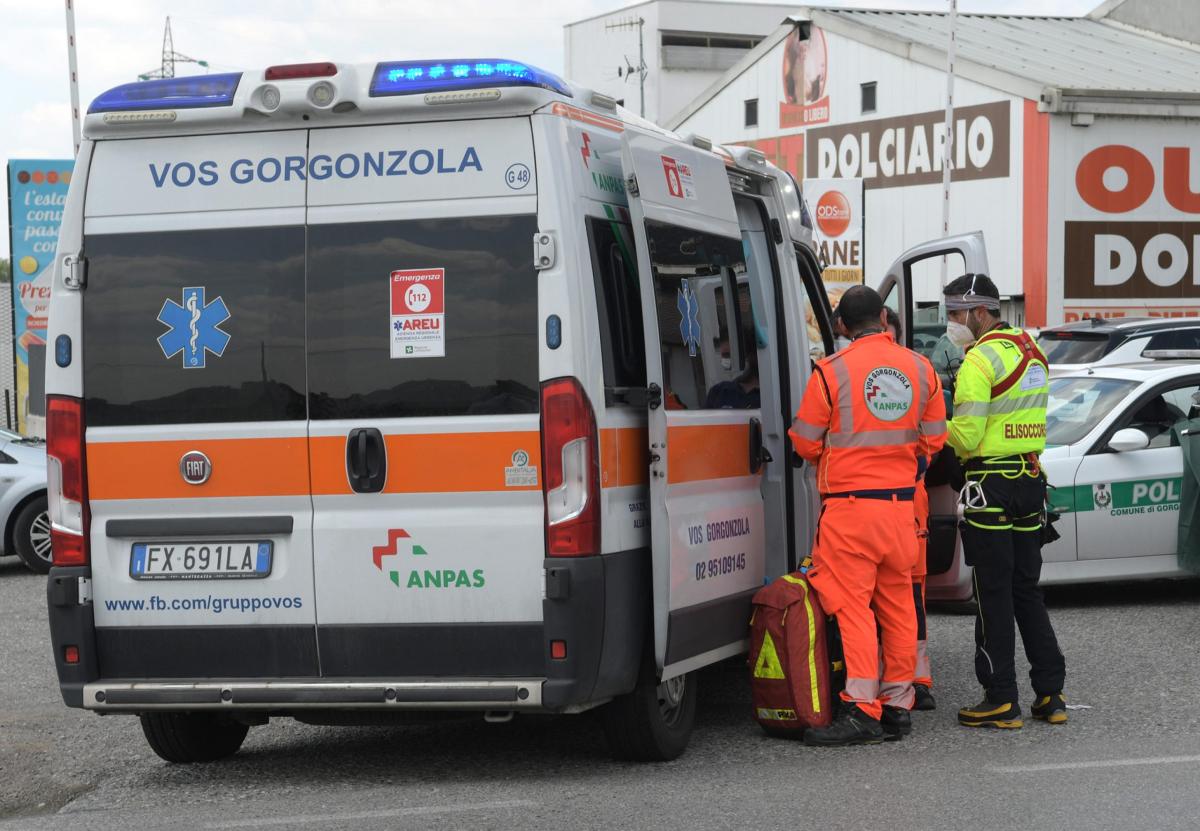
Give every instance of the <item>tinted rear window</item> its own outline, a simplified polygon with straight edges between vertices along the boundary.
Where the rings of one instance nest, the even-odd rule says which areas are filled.
[[[537,273],[533,267],[532,238],[538,227],[534,215],[315,225],[309,227],[309,284],[308,363],[311,418],[320,419],[535,413],[538,409],[538,354]],[[393,358],[391,287],[393,272],[420,273],[441,269],[444,291],[443,356],[430,357],[401,355]]]
[[[1037,339],[1050,364],[1078,364],[1092,362],[1104,356],[1110,349],[1110,337],[1104,334],[1086,335],[1071,333],[1044,333]]]
[[[1157,333],[1152,336],[1145,350],[1195,350],[1200,349],[1200,327],[1192,329],[1182,329]]]
[[[292,420],[304,418],[304,227],[283,227],[101,235],[88,236],[85,249],[89,264],[88,285],[83,297],[84,378],[88,425],[92,426]]]

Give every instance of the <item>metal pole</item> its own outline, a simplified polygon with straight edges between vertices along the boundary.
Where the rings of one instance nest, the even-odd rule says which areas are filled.
[[[644,38],[643,33],[645,20],[639,16],[638,20],[639,42],[639,66],[640,88],[640,116],[645,118],[645,97],[644,92],[647,69],[644,57]]]
[[[65,0],[70,90],[72,110],[74,153],[77,157],[81,142],[81,127],[77,70],[76,41],[73,0]]]
[[[954,109],[953,100],[955,71],[957,0],[950,0],[949,22],[949,37],[947,51],[947,86],[945,116],[945,136],[943,146],[943,165],[942,176],[943,198],[943,237],[949,236],[951,175],[954,164]],[[945,287],[948,281],[947,271],[948,267],[948,259],[943,255],[941,269],[941,287]]]

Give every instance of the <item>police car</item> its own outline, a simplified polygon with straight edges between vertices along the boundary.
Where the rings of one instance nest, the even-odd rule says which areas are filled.
[[[1187,420],[1200,418],[1200,350],[1149,351],[1150,360],[1069,372],[1051,378],[1047,423],[1047,447],[1041,459],[1050,485],[1049,502],[1060,518],[1054,526],[1061,538],[1043,548],[1042,585],[1181,576],[1176,554],[1183,465],[1179,431]],[[931,599],[958,601],[971,597],[970,569],[962,563],[961,551],[956,551],[947,570],[929,579],[927,591]]]
[[[593,92],[516,61],[456,60],[359,65],[323,63],[124,85],[92,102],[65,212],[54,278],[47,377],[53,567],[48,598],[55,659],[65,703],[103,713],[138,714],[153,750],[173,762],[209,760],[236,752],[250,726],[281,715],[316,723],[376,723],[417,710],[471,710],[502,720],[520,712],[576,713],[600,706],[611,749],[624,758],[669,759],[684,751],[694,723],[697,669],[745,650],[751,595],[809,552],[818,505],[814,471],[792,455],[786,434],[811,371],[810,352],[833,350],[829,308],[796,183],[756,151],[668,133]],[[910,265],[952,251],[974,272],[988,270],[981,236],[954,237],[903,255],[888,272],[896,299],[911,295]]]

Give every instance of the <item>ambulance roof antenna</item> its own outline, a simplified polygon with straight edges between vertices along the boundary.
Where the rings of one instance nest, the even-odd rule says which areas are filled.
[[[182,54],[174,50],[170,19],[168,15],[165,25],[162,50],[162,62],[160,68],[139,74],[138,80],[145,80],[175,77],[175,63],[194,63],[207,69],[209,65],[207,61],[196,59]]]
[[[629,64],[625,69],[625,76],[626,80],[635,73],[639,75],[639,113],[641,117],[645,118],[645,81],[647,73],[647,67],[644,57],[644,42],[643,31],[645,22],[643,18],[637,17],[606,24],[605,31],[631,29],[636,27],[638,31],[639,47],[639,60],[637,68]],[[628,65],[628,57],[625,61]]]

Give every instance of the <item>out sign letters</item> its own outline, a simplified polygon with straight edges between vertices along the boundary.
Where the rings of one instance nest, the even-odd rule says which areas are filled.
[[[400,270],[391,272],[389,279],[391,316],[391,358],[443,357],[445,353],[445,313],[444,268]]]

